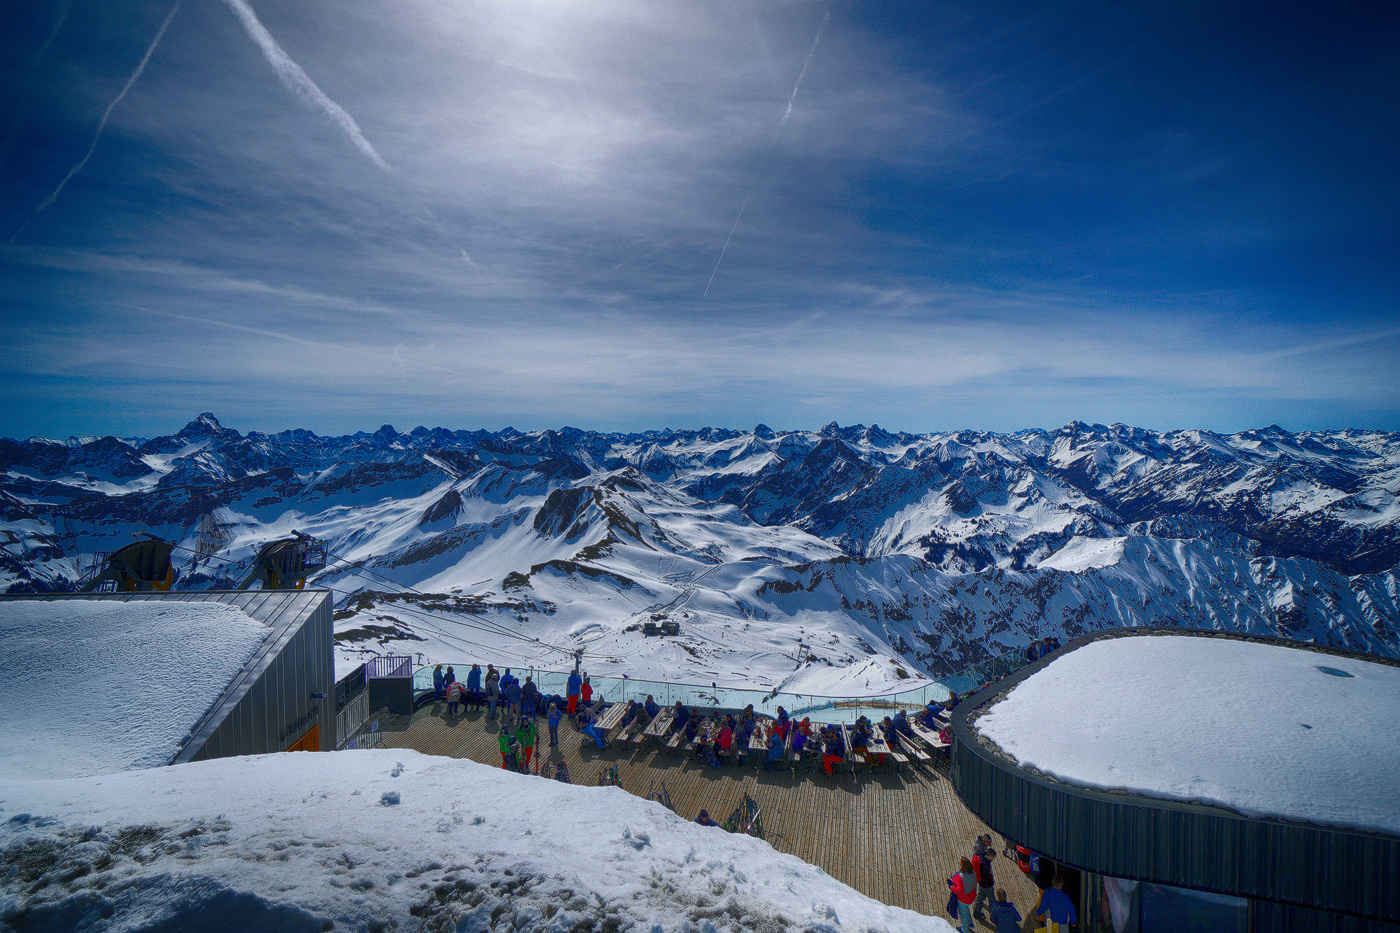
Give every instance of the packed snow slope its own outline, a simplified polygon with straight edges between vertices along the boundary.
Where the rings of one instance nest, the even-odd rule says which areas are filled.
[[[213,933],[254,930],[313,933],[325,930],[676,931],[949,931],[947,922],[877,903],[761,840],[695,824],[618,788],[573,786],[453,759],[382,750],[232,758],[84,779],[0,783],[0,927],[22,933],[60,929],[77,931],[196,930]]]
[[[911,434],[831,424],[819,431],[720,430],[602,434],[570,428],[530,433],[413,428],[326,438],[305,430],[240,434],[206,413],[171,437],[0,440],[1,587],[16,590],[70,588],[106,552],[146,530],[179,544],[181,587],[227,587],[260,544],[297,530],[327,541],[334,561],[313,582],[337,591],[339,664],[367,650],[406,650],[444,661],[483,659],[561,667],[579,646],[593,672],[771,688],[809,681],[834,692],[891,690],[926,676],[940,677],[1038,638],[1127,624],[1184,625],[1280,635],[1389,656],[1400,656],[1400,434],[1352,430],[1294,434],[1275,427],[1232,435],[1072,423],[1054,432]],[[643,625],[678,621],[680,636],[648,638]]]

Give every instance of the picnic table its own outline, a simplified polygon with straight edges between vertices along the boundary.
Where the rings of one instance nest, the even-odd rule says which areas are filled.
[[[596,725],[600,730],[609,731],[617,726],[628,708],[625,703],[614,703],[601,714],[596,721]]]
[[[674,717],[674,708],[662,708],[646,727],[638,735],[637,740],[639,744],[649,737],[654,737],[661,741],[669,729]]]
[[[943,761],[947,761],[950,743],[944,741],[935,733],[927,729],[917,722],[911,722],[911,726],[916,736],[930,748],[938,759]]]

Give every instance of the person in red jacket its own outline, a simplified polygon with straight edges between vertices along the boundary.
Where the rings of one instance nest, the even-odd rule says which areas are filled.
[[[593,693],[593,689],[588,674],[584,672],[580,689],[581,693],[581,703],[585,708],[590,705]]]
[[[970,907],[976,897],[978,884],[970,859],[962,856],[959,871],[948,882],[957,903],[958,915],[962,933],[972,933],[975,929]]]

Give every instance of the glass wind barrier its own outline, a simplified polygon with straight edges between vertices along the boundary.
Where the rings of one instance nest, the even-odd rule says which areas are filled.
[[[678,701],[687,706],[709,709],[740,710],[752,703],[757,714],[776,717],[780,705],[794,719],[808,718],[817,723],[849,723],[863,715],[876,722],[900,710],[913,711],[933,702],[945,703],[953,692],[963,696],[1012,673],[1029,662],[1024,648],[996,656],[940,681],[928,682],[916,688],[877,695],[836,696],[767,691],[707,685],[652,681],[594,675],[589,675],[595,700],[600,697],[611,703],[645,700],[649,694],[661,707],[672,706]],[[544,696],[565,696],[569,672],[517,666],[509,669],[523,683],[528,675]],[[413,684],[416,698],[433,690],[433,666],[416,669]],[[465,684],[472,662],[451,664],[455,678]],[[444,674],[450,665],[443,663]]]
[[[706,685],[661,682],[590,675],[595,700],[601,697],[609,702],[644,701],[649,695],[662,707],[673,706],[677,701],[687,706],[710,709],[741,710],[751,703],[758,714],[776,717],[780,705],[794,719],[810,718],[814,722],[848,722],[863,714],[876,721],[901,709],[919,708],[934,700],[942,702],[949,698],[949,691],[936,682],[914,690],[875,697],[838,697],[783,693]],[[529,675],[543,695],[566,696],[568,673],[526,668],[512,668],[512,673],[523,682]],[[424,667],[415,672],[414,685],[415,695],[432,691],[433,686],[432,667]],[[455,678],[465,682],[465,672],[471,670],[469,664],[453,665]]]

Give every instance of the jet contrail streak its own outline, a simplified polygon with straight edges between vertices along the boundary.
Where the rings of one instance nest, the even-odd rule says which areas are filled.
[[[73,0],[61,0],[57,19],[47,38],[36,55],[34,61],[36,65],[44,56],[54,41],[72,8]]]
[[[68,173],[51,194],[34,211],[30,219],[43,211],[53,203],[69,181],[83,169],[93,154],[101,134],[113,110],[121,101],[142,73],[167,30],[181,4],[181,0],[176,0],[138,65],[114,100],[107,107],[98,123],[93,139],[86,154]],[[11,244],[28,222],[27,219],[11,238]]]
[[[239,18],[249,35],[259,47],[281,82],[305,104],[321,111],[342,128],[357,148],[380,168],[387,172],[391,171],[390,167],[379,155],[363,135],[355,120],[342,108],[328,97],[285,52],[261,23],[246,0],[226,0],[227,4]]]
[[[739,212],[723,247],[715,268],[704,292],[702,297],[707,297],[709,291],[724,255],[735,231],[738,223],[747,204],[748,196],[746,196],[742,204]]]
[[[818,29],[812,45],[800,71],[785,112],[780,121],[779,127],[785,124],[790,116],[803,79],[808,68],[813,60],[822,36],[824,29],[830,18],[830,10],[825,15]]]

